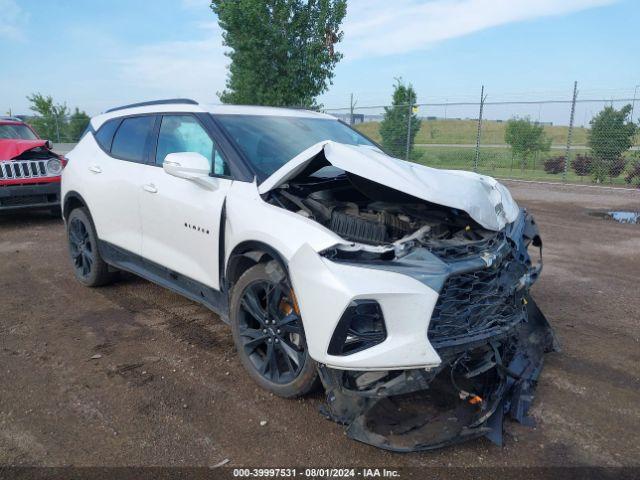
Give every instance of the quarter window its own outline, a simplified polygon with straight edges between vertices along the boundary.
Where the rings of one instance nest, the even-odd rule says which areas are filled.
[[[98,143],[106,152],[110,151],[113,138],[115,132],[122,118],[120,118],[109,120],[102,125],[95,134],[95,138]]]
[[[201,154],[208,159],[211,170],[215,175],[228,176],[229,172],[227,165],[217,150],[213,141],[209,135],[195,117],[188,115],[165,115],[162,120],[158,140],[155,163],[161,166],[167,155],[171,153],[188,152],[193,152]]]
[[[131,161],[141,163],[145,163],[145,148],[148,137],[154,125],[155,120],[155,116],[141,116],[135,117],[125,118],[122,122],[115,135],[111,148],[111,152],[112,156]]]

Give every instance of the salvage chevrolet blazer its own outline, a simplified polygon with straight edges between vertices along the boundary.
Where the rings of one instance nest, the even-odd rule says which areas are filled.
[[[369,139],[330,116],[310,111],[231,105],[204,106],[187,99],[128,105],[94,117],[86,134],[72,152],[62,178],[63,204],[71,261],[78,281],[87,286],[106,285],[120,269],[132,272],[205,305],[229,323],[240,360],[250,376],[264,389],[286,398],[306,394],[320,381],[328,396],[321,413],[346,426],[349,437],[396,452],[429,449],[485,435],[500,443],[504,415],[525,422],[544,353],[556,348],[552,330],[528,292],[541,273],[541,241],[535,219],[517,205],[506,188],[492,178],[468,172],[439,170],[389,157]]]

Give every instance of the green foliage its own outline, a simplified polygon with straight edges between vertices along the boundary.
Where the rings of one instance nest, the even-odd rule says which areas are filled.
[[[64,137],[66,124],[66,117],[69,113],[66,104],[54,104],[52,96],[44,96],[38,92],[26,97],[31,103],[30,109],[35,112],[38,116],[31,121],[31,124],[41,138],[59,142]]]
[[[71,141],[78,141],[80,137],[88,125],[91,118],[83,111],[81,111],[76,107],[73,114],[71,116],[67,128],[67,134]]]
[[[628,175],[625,177],[625,181],[630,184],[634,184],[640,188],[640,154],[637,152],[635,152],[632,157],[630,161],[630,167]]]
[[[382,145],[386,152],[395,157],[400,158],[405,158],[407,147],[407,138],[409,133],[409,148],[410,158],[414,158],[413,150],[415,139],[421,125],[421,121],[417,116],[410,108],[417,102],[417,96],[411,84],[405,85],[401,79],[397,79],[392,98],[392,106],[386,107],[383,120],[380,124],[379,133],[382,141]],[[411,130],[408,133],[410,115]]]
[[[85,112],[80,110],[77,107],[69,118],[69,110],[66,104],[54,103],[53,98],[49,95],[45,96],[39,93],[34,93],[26,98],[31,102],[31,109],[37,116],[33,117],[29,122],[41,138],[55,142],[77,142],[89,123],[90,118]]]
[[[624,159],[623,155],[633,144],[633,137],[637,130],[637,126],[628,119],[632,106],[627,105],[618,110],[611,106],[606,107],[590,121],[591,129],[588,135],[588,144],[595,158],[591,173],[596,182],[603,182],[608,177],[617,177],[624,169]]]
[[[30,109],[38,115],[28,121],[41,138],[57,142],[77,142],[90,121],[90,118],[84,111],[80,111],[76,106],[74,113],[69,117],[69,111],[66,104],[56,104],[51,96],[45,96],[39,93],[35,93],[26,97],[31,103]]]
[[[513,155],[521,160],[521,170],[525,169],[529,158],[536,153],[545,152],[549,151],[551,144],[551,139],[547,138],[543,126],[533,122],[527,117],[525,118],[514,118],[509,120],[505,129],[505,142],[510,145]]]
[[[346,0],[212,0],[210,7],[218,18],[219,25],[224,31],[223,37],[225,45],[231,49],[228,54],[231,63],[225,91],[218,94],[222,102],[226,103],[283,106],[314,107],[316,97],[326,91],[334,75],[333,70],[343,54],[334,51],[334,45],[342,40],[343,34],[339,29],[346,12]]]

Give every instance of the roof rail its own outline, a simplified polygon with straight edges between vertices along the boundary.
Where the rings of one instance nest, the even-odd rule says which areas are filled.
[[[178,104],[199,105],[195,100],[184,98],[177,98],[173,99],[156,100],[136,103],[112,108],[105,111],[107,113],[125,109],[129,108],[147,106],[157,105],[172,104]]]
[[[14,116],[0,116],[0,120],[9,121],[22,122],[24,121],[19,118]]]

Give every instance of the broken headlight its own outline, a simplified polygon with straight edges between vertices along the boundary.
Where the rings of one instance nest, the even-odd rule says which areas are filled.
[[[381,343],[386,339],[387,335],[382,311],[377,301],[373,300],[354,300],[346,309],[339,321],[329,345],[328,352],[331,355],[338,355],[340,356],[349,355]]]

